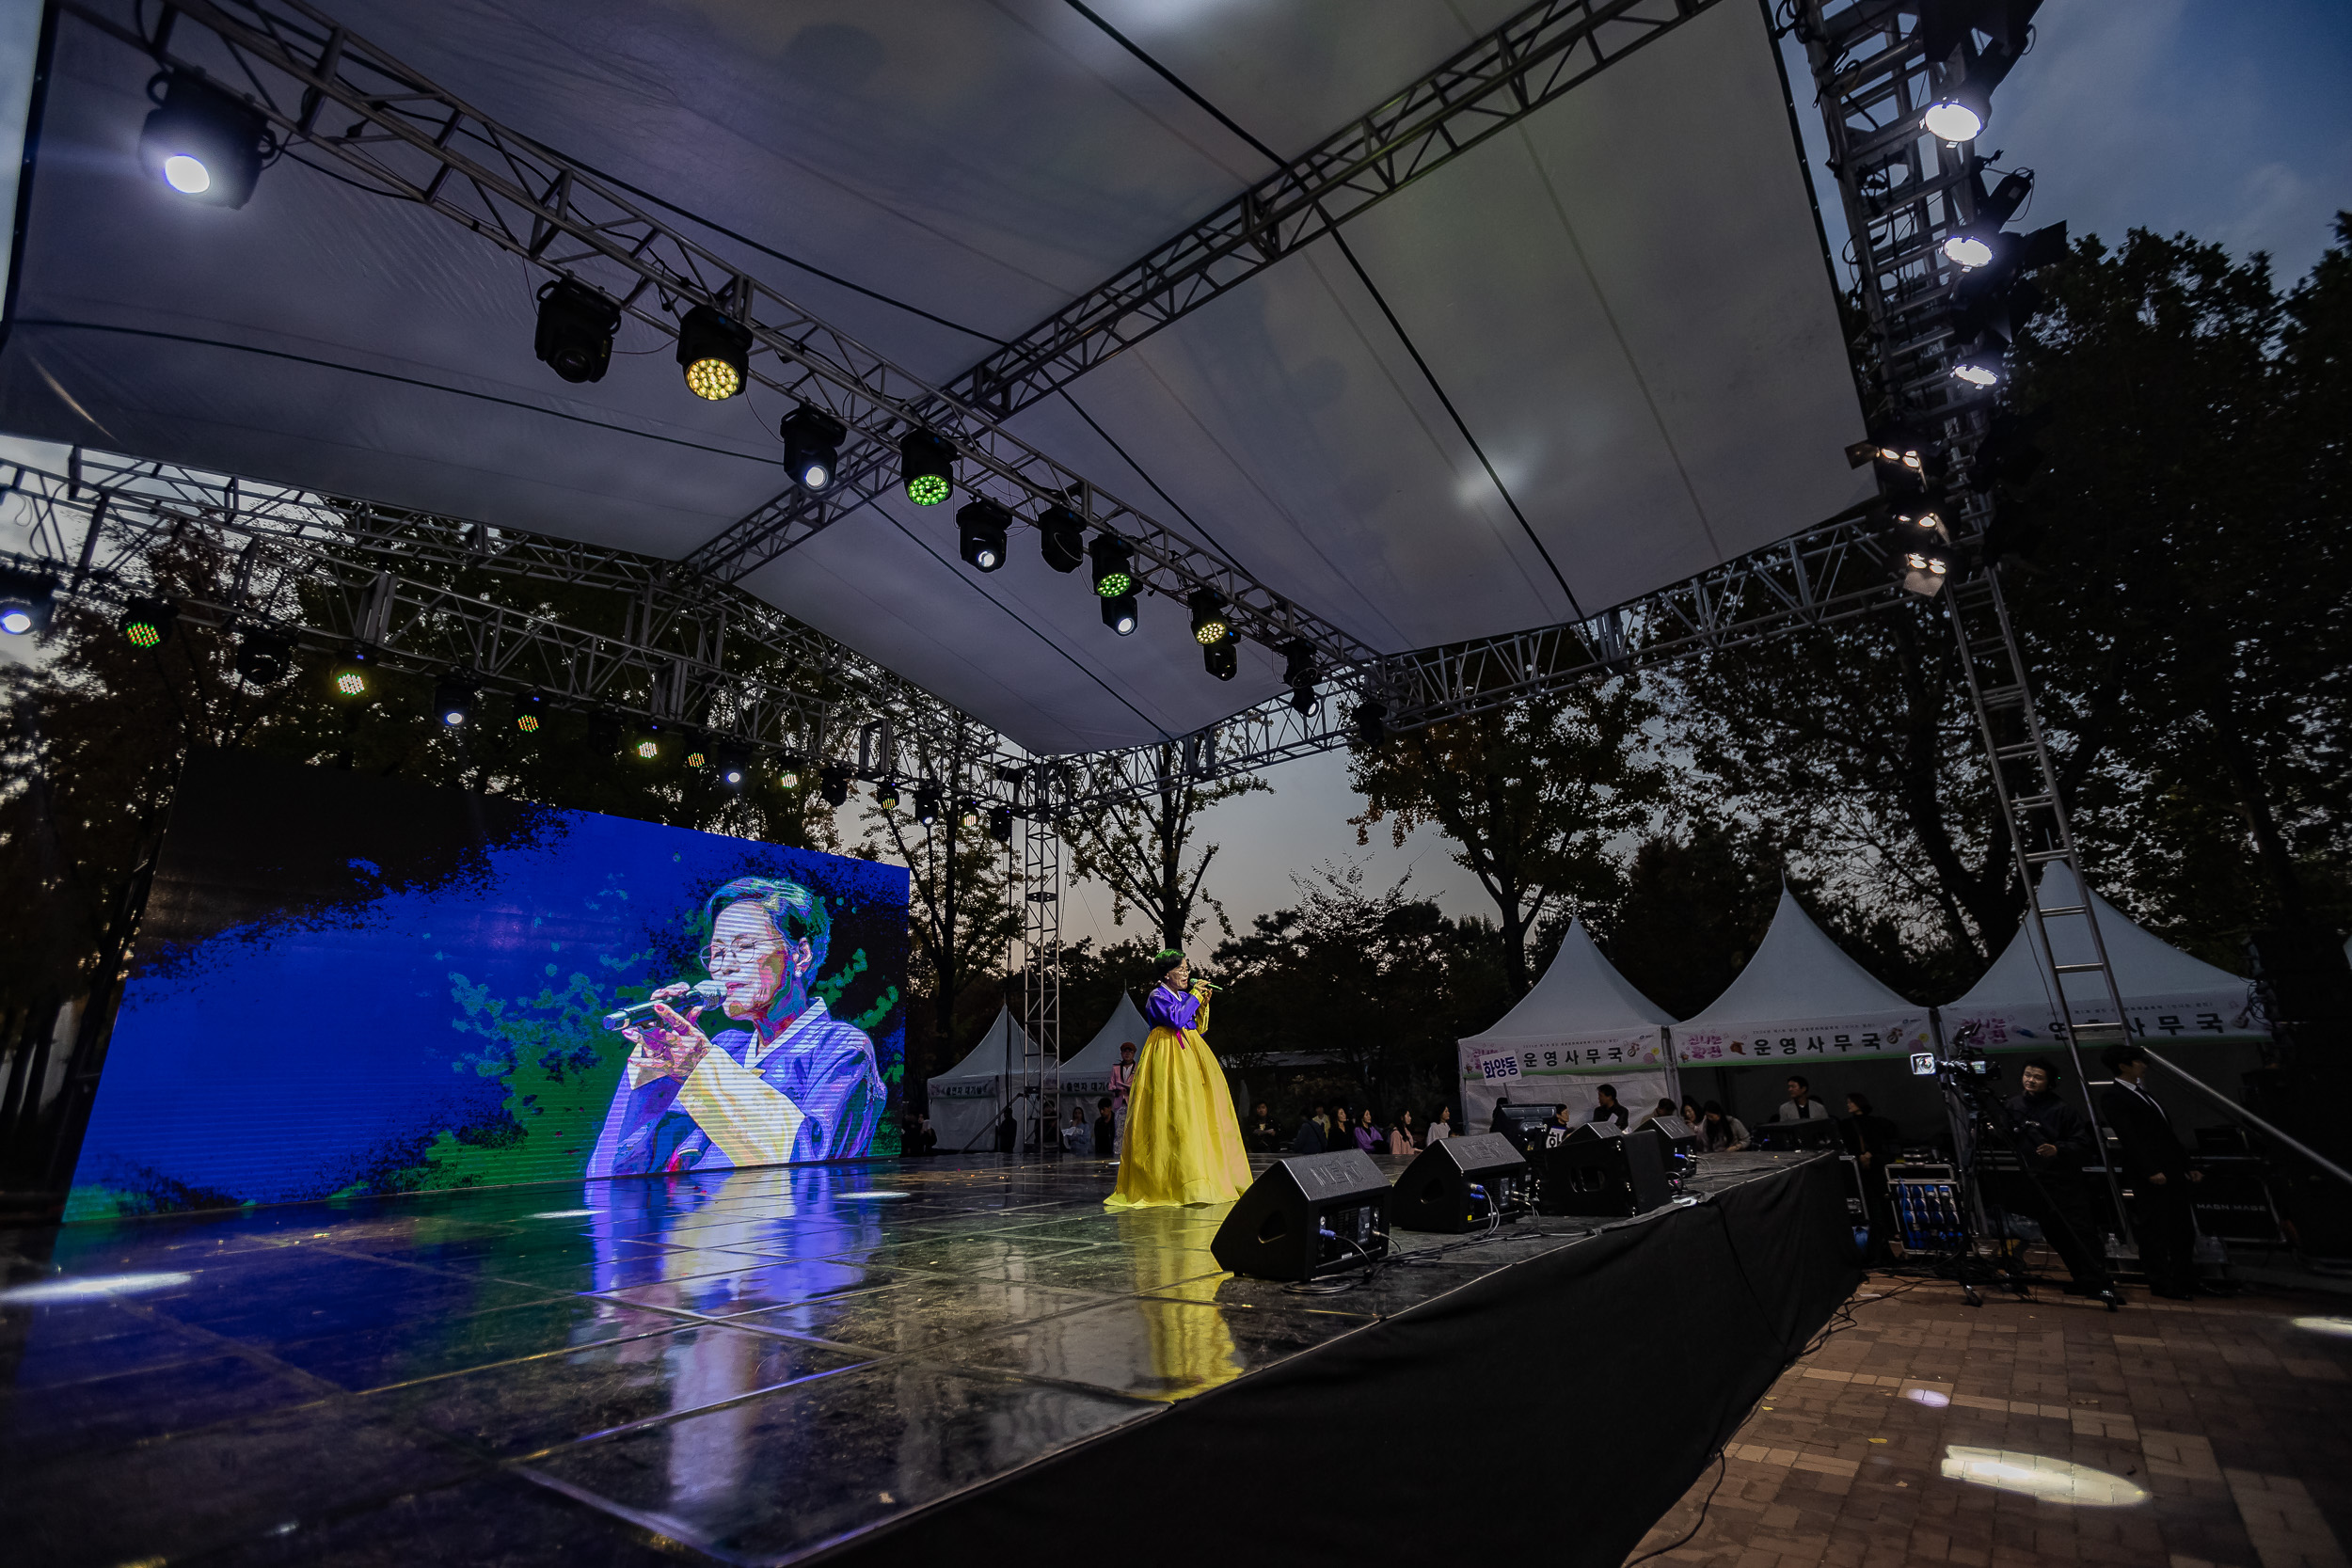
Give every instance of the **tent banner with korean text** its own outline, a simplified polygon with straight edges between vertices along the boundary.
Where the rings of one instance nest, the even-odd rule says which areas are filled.
[[[1571,1075],[1604,1075],[1640,1069],[1661,1069],[1668,1065],[1661,1030],[1654,1028],[1497,1043],[1463,1044],[1458,1048],[1463,1083],[1500,1086],[1519,1079],[1538,1080]]]
[[[1929,1011],[1925,1009],[1899,1014],[1762,1022],[1744,1025],[1677,1025],[1672,1030],[1675,1058],[1680,1067],[1721,1067],[1820,1061],[1903,1058],[1933,1048]]]

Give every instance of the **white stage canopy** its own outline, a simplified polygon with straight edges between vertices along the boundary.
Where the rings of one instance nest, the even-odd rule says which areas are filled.
[[[1063,1094],[1087,1097],[1089,1116],[1092,1115],[1091,1101],[1109,1092],[1108,1073],[1119,1062],[1121,1043],[1132,1042],[1139,1053],[1151,1027],[1130,995],[1122,990],[1117,1007],[1083,1050],[1060,1063],[1059,1083]],[[1066,1105],[1060,1113],[1066,1121],[1068,1113]]]
[[[2164,942],[2093,892],[2090,905],[2135,1042],[2267,1039],[2269,1031],[2255,1015],[2249,982]],[[1938,1009],[1947,1042],[1962,1026],[1975,1024],[1980,1032],[1976,1043],[1989,1049],[2046,1049],[2065,1043],[2038,937],[2029,915],[1998,958],[1966,995]],[[2076,1023],[2113,1020],[2104,985],[2095,974],[2063,975],[2070,1017]],[[2088,923],[2079,914],[2047,917],[2058,963],[2084,963],[2095,960]],[[2043,911],[2082,908],[2080,886],[2070,868],[2056,863],[2045,867],[2037,901]]]
[[[1017,435],[1374,648],[1390,653],[1582,618],[1813,526],[1870,493],[1842,450],[1865,434],[1774,51],[1758,7],[1717,4],[1539,110],[1010,420]],[[322,148],[295,146],[238,211],[191,204],[138,167],[151,59],[70,12],[60,12],[0,375],[0,428],[676,560],[787,489],[774,394],[705,404],[685,390],[667,338],[627,323],[604,381],[568,385],[532,356],[536,272],[442,216],[336,178]],[[955,6],[609,0],[327,0],[332,18],[513,129],[717,226],[664,215],[724,258],[922,377],[943,384],[1266,175],[1267,159],[1059,0]],[[1230,685],[1206,677],[1182,605],[1148,599],[1137,636],[1109,635],[1083,578],[1049,571],[1025,527],[1002,570],[983,577],[958,562],[953,504],[917,509],[895,490],[744,579],[746,588],[1042,753],[1171,738],[1282,692],[1280,657],[1252,643]],[[1206,6],[1098,0],[1108,23],[1284,158],[1316,145],[1515,12],[1524,0],[1326,0]],[[183,16],[171,44],[233,84],[241,74],[201,25]],[[1416,350],[1508,491],[1508,501],[1413,357]],[[119,25],[135,25],[134,0],[90,0]]]
[[[1756,954],[1725,991],[1699,1014],[1671,1029],[1676,1054],[1680,1066],[1739,1066],[1768,1062],[1802,1070],[1801,1063],[1906,1056],[1931,1047],[1930,1008],[1907,1001],[1870,974],[1814,924],[1785,887],[1770,929]]]
[[[947,1071],[927,1081],[930,1120],[943,1152],[960,1151],[969,1147],[989,1147],[986,1133],[1001,1111],[1020,1088],[1028,1037],[1005,1006],[975,1048]]]
[[[1580,1120],[1595,1102],[1598,1086],[1606,1082],[1636,1118],[1653,1110],[1657,1100],[1678,1094],[1664,1039],[1671,1017],[1618,974],[1594,942],[1580,918],[1572,923],[1558,952],[1535,986],[1491,1029],[1456,1042],[1464,1103],[1459,1127],[1483,1131],[1502,1096],[1519,1103],[1567,1103]]]

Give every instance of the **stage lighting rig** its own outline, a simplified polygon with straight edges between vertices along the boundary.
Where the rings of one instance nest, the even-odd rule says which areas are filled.
[[[988,831],[990,838],[1001,845],[1009,845],[1013,834],[1013,813],[1009,807],[998,806],[991,809],[988,815]]]
[[[179,607],[169,600],[149,597],[137,597],[130,601],[119,623],[120,633],[133,646],[142,649],[159,649],[172,635],[179,614]]]
[[[1046,563],[1057,573],[1068,574],[1083,563],[1087,555],[1083,520],[1076,512],[1064,505],[1053,505],[1042,511],[1035,521],[1041,535],[1041,553]]]
[[[820,772],[819,794],[832,808],[838,809],[845,805],[849,795],[851,774],[846,766],[835,764],[824,767]]]
[[[1974,218],[1968,227],[1955,230],[1945,239],[1941,248],[1946,258],[1962,268],[1972,270],[1991,265],[2007,238],[2000,231],[2031,194],[2035,178],[2030,170],[2014,170],[2005,175],[1990,192],[1983,191],[1980,179],[1971,176],[1979,187]]]
[[[1369,746],[1377,746],[1386,740],[1388,733],[1386,723],[1388,710],[1386,705],[1376,699],[1368,698],[1357,705],[1352,717],[1352,725],[1357,742]]]
[[[1209,674],[1221,681],[1232,681],[1238,673],[1237,641],[1232,639],[1203,646],[1204,667]]]
[[[751,767],[748,757],[740,748],[731,745],[723,745],[716,748],[714,757],[714,772],[719,782],[730,789],[740,789],[750,778]]]
[[[544,726],[544,715],[548,703],[543,695],[533,692],[524,694],[516,698],[516,729],[523,735],[536,735]]]
[[[1998,384],[2002,378],[1999,351],[1987,344],[1979,342],[1964,348],[1956,356],[1950,370],[1953,378],[1973,388],[1988,388]]]
[[[775,781],[779,788],[789,791],[801,788],[801,758],[787,752],[777,758]]]
[[[822,410],[805,403],[780,422],[779,433],[785,444],[787,465],[796,483],[810,494],[821,494],[831,488],[837,479],[839,448],[846,437],[846,426]]]
[[[1089,548],[1092,563],[1092,587],[1097,595],[1107,600],[1133,595],[1136,586],[1130,547],[1114,534],[1097,534]]]
[[[478,698],[474,685],[461,676],[453,676],[437,684],[433,699],[433,710],[438,721],[445,727],[460,728],[469,721]]]
[[[600,381],[608,372],[614,337],[621,324],[621,307],[594,289],[566,277],[549,281],[539,290],[534,355],[565,381],[578,384]]]
[[[957,800],[955,810],[959,825],[966,829],[977,827],[980,821],[980,809],[977,801],[969,797],[961,797]]]
[[[232,667],[238,674],[255,686],[270,685],[283,679],[290,671],[295,645],[293,639],[280,633],[258,628],[247,631],[241,637],[232,660]]]
[[[900,441],[901,479],[907,498],[916,505],[929,506],[944,503],[953,494],[955,451],[945,439],[926,430],[919,429],[911,432]]]
[[[927,782],[917,785],[914,798],[914,817],[917,822],[928,828],[937,820],[941,806],[941,792],[937,784]]]
[[[1282,644],[1279,651],[1284,656],[1285,665],[1283,679],[1291,693],[1289,701],[1295,711],[1304,716],[1312,712],[1317,702],[1315,688],[1318,673],[1314,661],[1312,645],[1303,639],[1295,639]]]
[[[1230,619],[1226,612],[1227,600],[1214,589],[1201,588],[1194,591],[1188,597],[1187,603],[1191,613],[1191,629],[1197,642],[1206,648],[1227,641],[1233,636]]]
[[[20,636],[47,629],[54,616],[56,578],[46,574],[0,566],[0,635]]]
[[[710,763],[710,753],[705,741],[690,737],[687,742],[687,750],[682,760],[687,768],[699,770]]]
[[[900,802],[900,795],[894,781],[882,780],[876,784],[874,798],[877,807],[885,813],[895,812]]]
[[[982,573],[993,573],[1005,563],[1011,515],[1004,506],[982,497],[966,504],[958,511],[961,559]]]
[[[138,145],[142,166],[172,189],[198,203],[239,209],[250,198],[263,166],[275,158],[279,147],[264,117],[244,101],[192,71],[160,72],[148,86],[151,100],[162,87],[158,106],[147,116]]]
[[[649,763],[659,760],[660,753],[660,746],[658,740],[650,736],[639,737],[630,750],[639,760]]]
[[[710,402],[725,401],[742,392],[747,381],[749,354],[754,341],[751,333],[713,307],[705,305],[692,308],[679,324],[675,355],[690,391]]]
[[[1136,596],[1132,594],[1100,599],[1102,620],[1115,634],[1122,637],[1130,635],[1136,630],[1138,623]]]

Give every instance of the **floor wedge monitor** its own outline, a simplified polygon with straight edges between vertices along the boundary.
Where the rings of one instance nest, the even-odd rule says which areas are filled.
[[[1668,1176],[1668,1145],[1663,1135],[1649,1130],[1613,1136],[1597,1135],[1588,1128],[1582,1128],[1538,1155],[1537,1207],[1541,1213],[1587,1216],[1626,1216],[1640,1213],[1667,1203],[1672,1196]]]
[[[1390,1183],[1367,1154],[1358,1150],[1280,1159],[1254,1181],[1233,1205],[1211,1244],[1219,1266],[1237,1275],[1301,1282],[1378,1260],[1388,1250]]]
[[[1417,1157],[1396,1182],[1390,1199],[1390,1224],[1398,1230],[1458,1233],[1483,1228],[1500,1218],[1511,1218],[1527,1212],[1533,1178],[1526,1159],[1509,1138],[1498,1132],[1437,1141]]]

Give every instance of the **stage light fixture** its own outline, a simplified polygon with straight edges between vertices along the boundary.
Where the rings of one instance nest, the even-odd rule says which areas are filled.
[[[119,623],[120,633],[133,646],[142,649],[158,649],[171,637],[178,618],[179,607],[171,601],[150,597],[139,597],[131,600]]]
[[[1125,543],[1111,533],[1097,534],[1089,548],[1092,563],[1092,584],[1095,593],[1105,600],[1132,595],[1136,586],[1131,550]]]
[[[960,798],[955,808],[959,825],[964,828],[973,828],[978,826],[980,818],[980,810],[977,802],[970,798]]]
[[[1975,140],[1982,132],[1989,119],[1990,86],[1973,75],[1935,100],[1923,114],[1923,124],[1930,134],[1946,142],[1954,144]]]
[[[874,795],[875,804],[885,813],[894,812],[899,804],[900,797],[895,783],[885,780],[876,785]]]
[[[368,689],[368,682],[365,673],[359,670],[346,667],[336,672],[332,680],[333,689],[337,695],[347,698],[357,698],[365,695]]]
[[[797,790],[801,787],[801,773],[798,762],[787,755],[781,762],[776,777],[778,788],[788,791]]]
[[[717,748],[714,756],[714,772],[719,781],[730,789],[740,789],[749,779],[751,770],[748,757],[740,749],[730,745]]]
[[[2001,378],[1998,353],[1981,345],[1962,353],[1956,359],[1950,372],[1953,378],[1974,388],[1984,388],[1997,385]]]
[[[1036,521],[1041,536],[1041,553],[1046,563],[1057,573],[1066,574],[1073,571],[1087,560],[1083,520],[1075,511],[1065,505],[1052,505],[1040,514]]]
[[[1955,563],[1950,552],[1944,548],[1923,548],[1905,551],[1898,563],[1902,573],[1901,586],[1907,591],[1924,597],[1932,597],[1942,590]]]
[[[1186,600],[1191,613],[1191,628],[1196,641],[1205,647],[1226,641],[1233,635],[1225,597],[1214,589],[1202,588],[1194,591]]]
[[[941,792],[936,784],[926,783],[918,785],[914,799],[914,817],[917,822],[928,827],[935,822],[940,813]]]
[[[1229,639],[1202,646],[1204,666],[1208,673],[1221,681],[1232,681],[1238,673],[1237,641]]]
[[[991,809],[988,816],[988,832],[991,838],[1000,844],[1009,845],[1013,835],[1013,814],[1009,807],[998,806]]]
[[[1944,241],[1942,250],[1947,260],[1964,269],[1977,269],[1990,264],[1994,254],[1992,245],[1973,230],[1963,230],[1954,232]]]
[[[820,794],[830,806],[838,809],[846,803],[850,784],[850,771],[846,766],[827,765],[820,772]]]
[[[632,749],[635,754],[639,759],[649,762],[657,760],[660,754],[660,745],[658,741],[649,737],[638,739]]]
[[[899,443],[902,484],[909,500],[925,507],[944,503],[953,492],[955,451],[946,441],[927,430],[917,429],[909,433]]]
[[[1284,642],[1279,649],[1285,660],[1283,682],[1292,687],[1312,687],[1318,676],[1312,645],[1304,639],[1294,639]]]
[[[1317,704],[1317,695],[1312,686],[1293,687],[1288,702],[1295,711],[1303,717],[1313,712]]]
[[[837,477],[839,447],[846,437],[846,427],[837,420],[819,408],[804,404],[782,420],[779,429],[786,450],[786,462],[795,483],[810,494],[820,494],[832,488]]]
[[[0,635],[20,636],[47,629],[54,616],[56,578],[44,574],[0,566]]]
[[[250,198],[264,163],[277,152],[278,143],[262,113],[192,71],[163,72],[150,82],[151,99],[159,84],[163,90],[158,106],[148,115],[139,139],[142,166],[178,193],[199,203],[239,209]]]
[[[968,503],[958,511],[961,559],[983,574],[998,570],[1005,562],[1011,515],[1006,508],[983,497]]]
[[[516,716],[516,727],[519,732],[528,735],[535,734],[541,729],[542,721],[536,713],[525,711]]]
[[[687,768],[699,770],[708,765],[710,758],[709,753],[701,743],[690,741],[683,761]]]
[[[561,277],[547,282],[538,292],[538,309],[534,346],[535,356],[569,383],[599,382],[607,372],[622,313],[620,306],[595,289],[569,277]]]
[[[548,704],[543,694],[535,692],[525,692],[515,699],[516,727],[520,734],[535,735],[544,727],[543,714],[547,711]]]
[[[242,636],[232,660],[232,669],[253,685],[269,685],[283,679],[290,671],[295,645],[292,638],[263,629],[253,629]]]
[[[1100,599],[1103,623],[1120,637],[1131,635],[1138,625],[1136,595],[1128,594]]]
[[[1367,698],[1357,705],[1352,716],[1352,725],[1357,741],[1366,745],[1378,745],[1387,739],[1386,719],[1388,710],[1385,704],[1375,699]]]
[[[449,728],[461,727],[469,721],[477,698],[476,688],[461,678],[452,677],[436,685],[433,701],[433,710],[440,723]]]
[[[754,341],[749,332],[714,307],[705,305],[693,307],[680,322],[675,355],[689,388],[699,397],[715,402],[730,399],[742,391],[747,381],[749,354]]]

